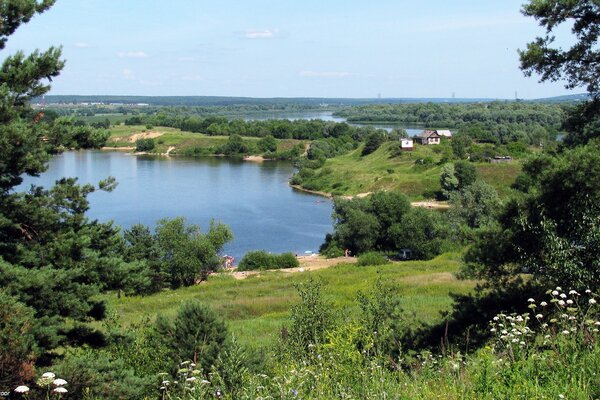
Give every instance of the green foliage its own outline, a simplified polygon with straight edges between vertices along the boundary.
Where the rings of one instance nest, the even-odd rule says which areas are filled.
[[[245,254],[238,266],[238,271],[263,270],[299,267],[299,263],[296,257],[291,253],[285,253],[278,255],[269,253],[263,250],[256,251],[252,251]]]
[[[137,281],[130,282],[135,292],[143,294],[157,291],[169,286],[174,288],[182,286],[190,286],[198,280],[204,280],[209,273],[218,269],[221,263],[220,254],[225,244],[234,239],[231,231],[226,225],[212,221],[207,234],[202,234],[199,227],[195,225],[187,225],[184,218],[180,217],[172,219],[163,219],[158,221],[153,236],[148,228],[142,225],[135,225],[124,232],[125,245],[124,252],[126,259],[132,262],[136,261],[142,264],[141,271],[136,275]]]
[[[227,143],[220,148],[219,151],[221,153],[228,156],[250,154],[252,151],[252,146],[249,142],[244,140],[239,134],[234,134],[229,137]]]
[[[397,362],[402,350],[402,337],[407,333],[405,313],[401,306],[401,299],[399,295],[399,287],[392,283],[383,281],[382,277],[378,276],[374,286],[370,291],[365,293],[359,291],[357,299],[361,310],[360,321],[367,333],[371,338],[373,345],[373,355],[383,357],[390,366],[397,367]]]
[[[155,143],[154,139],[150,138],[142,138],[144,139],[140,139],[136,140],[135,145],[135,149],[137,152],[141,152],[152,151],[155,147]]]
[[[287,347],[290,352],[299,356],[306,356],[312,346],[318,345],[324,343],[327,331],[333,326],[334,322],[329,303],[323,298],[322,291],[322,285],[311,279],[302,284],[296,286],[300,299],[299,303],[291,307],[290,312],[290,323],[287,333],[284,337]]]
[[[480,228],[489,224],[493,223],[500,207],[500,202],[496,190],[491,186],[480,180],[474,181],[474,183],[459,191],[454,191],[450,196],[450,201],[451,207],[449,211],[449,218],[457,223],[466,225],[470,228]]]
[[[267,135],[267,136],[261,139],[257,142],[257,147],[263,152],[273,152],[277,151],[277,142],[275,138],[271,135]]]
[[[68,395],[78,399],[90,398],[113,399],[144,399],[147,394],[152,392],[152,384],[153,380],[151,375],[141,376],[136,375],[134,369],[128,366],[123,359],[110,357],[111,355],[103,351],[87,349],[70,350],[64,358],[54,366],[56,373],[68,382]]]
[[[449,163],[442,166],[442,171],[440,177],[440,183],[442,194],[445,198],[449,198],[451,194],[458,189],[459,185],[459,181],[456,176],[454,164]]]
[[[418,259],[430,259],[441,253],[445,249],[448,230],[447,225],[439,212],[417,207],[403,215],[401,221],[390,228],[389,235],[394,244],[395,249],[407,248],[411,250],[413,258]]]
[[[527,49],[519,52],[522,69],[528,77],[534,73],[539,74],[541,81],[548,81],[567,80],[566,87],[570,89],[582,86],[586,86],[588,92],[596,97],[600,92],[600,71],[596,61],[600,54],[597,48],[598,35],[597,22],[600,17],[600,9],[595,1],[585,0],[566,2],[557,0],[543,1],[531,0],[522,7],[524,15],[535,18],[546,31],[546,37],[539,37],[533,42],[527,43]],[[568,25],[571,29],[574,39],[572,46],[567,49],[555,46],[555,32],[563,24]]]
[[[597,288],[600,284],[594,265],[598,265],[599,210],[597,206],[600,200],[600,144],[594,140],[590,144],[565,152],[561,155],[534,158],[524,166],[523,177],[518,180],[520,190],[525,192],[520,199],[508,203],[501,212],[498,228],[482,234],[479,241],[470,251],[467,258],[472,268],[482,276],[494,282],[510,278],[521,271],[517,266],[521,266],[532,275],[534,280],[542,284],[553,284],[559,283],[573,287]]]
[[[334,204],[334,233],[329,245],[348,249],[354,254],[359,254],[371,250],[393,250],[393,244],[389,236],[389,231],[392,226],[400,221],[402,217],[410,208],[410,204],[407,198],[398,191],[392,192],[378,192],[364,199],[359,198],[351,200],[335,199]]]
[[[385,140],[385,138],[381,132],[373,132],[367,136],[366,141],[361,154],[364,156],[372,153],[380,147]]]
[[[187,301],[181,305],[173,322],[160,315],[156,323],[156,329],[163,338],[163,342],[171,351],[171,359],[179,363],[185,361],[193,361],[200,369],[206,373],[210,370],[217,360],[219,355],[225,348],[225,342],[227,335],[227,329],[225,325],[209,307],[197,301]]]
[[[362,254],[358,258],[358,265],[364,266],[383,265],[389,263],[388,259],[385,256],[378,252],[367,252]]]
[[[455,172],[455,176],[458,181],[458,185],[457,189],[463,189],[467,187],[473,183],[477,180],[477,171],[474,165],[466,161],[457,161],[454,165]]]
[[[22,383],[31,380],[33,376],[33,362],[37,352],[34,334],[34,329],[35,322],[33,310],[20,303],[0,289],[0,388],[13,388]]]

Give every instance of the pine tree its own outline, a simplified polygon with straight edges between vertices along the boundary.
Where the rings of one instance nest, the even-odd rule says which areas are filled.
[[[30,106],[29,101],[50,91],[50,81],[58,76],[64,65],[60,48],[52,47],[44,52],[36,51],[27,56],[22,52],[6,57],[0,68],[0,286],[4,292],[0,308],[4,308],[9,300],[30,311],[22,311],[22,316],[32,315],[30,334],[34,337],[36,344],[21,362],[25,363],[61,345],[85,342],[86,338],[99,338],[82,325],[88,320],[103,317],[103,304],[93,300],[98,291],[115,284],[127,266],[120,256],[121,239],[118,229],[111,224],[88,220],[85,215],[89,205],[86,196],[99,188],[110,190],[114,185],[113,179],[101,183],[98,188],[90,185],[79,186],[75,179],[60,179],[53,188],[32,187],[26,192],[17,191],[24,175],[37,176],[45,170],[52,153],[66,143],[48,138],[73,138],[73,125],[46,120]],[[4,48],[8,39],[21,24],[29,22],[34,15],[44,12],[55,3],[51,0],[0,0],[0,51]],[[77,130],[78,147],[97,146],[105,135],[89,130],[84,132]],[[19,372],[0,369],[0,383],[4,377]],[[0,359],[5,356],[8,349],[0,348]],[[0,329],[0,344],[6,337],[4,331]]]

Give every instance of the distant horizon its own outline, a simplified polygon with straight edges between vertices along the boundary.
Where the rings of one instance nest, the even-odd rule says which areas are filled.
[[[291,99],[298,100],[306,99],[315,100],[367,100],[377,102],[383,102],[386,100],[445,100],[456,101],[467,100],[490,101],[509,101],[526,100],[524,101],[564,98],[579,98],[588,97],[588,93],[577,93],[553,96],[545,97],[523,98],[475,97],[332,97],[310,96],[252,96],[204,95],[172,95],[168,94],[160,95],[115,94],[56,94],[48,93],[42,97],[106,97],[125,98],[129,97],[136,98],[214,98],[218,99],[279,100]]]

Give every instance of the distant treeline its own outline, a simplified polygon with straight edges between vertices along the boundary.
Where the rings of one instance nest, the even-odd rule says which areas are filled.
[[[310,97],[296,97],[286,98],[282,97],[270,98],[212,96],[129,96],[75,95],[48,95],[43,98],[34,98],[33,103],[57,104],[92,103],[113,104],[117,103],[128,104],[145,104],[161,106],[223,106],[240,105],[275,106],[295,104],[314,107],[324,105],[349,105],[413,103],[434,102],[432,103],[447,102],[455,103],[481,101],[491,101],[491,99],[461,99],[439,98],[387,98],[383,99],[377,98],[332,98]]]
[[[211,116],[205,118],[183,112],[178,109],[168,109],[151,115],[143,114],[131,116],[125,120],[125,125],[147,125],[171,127],[191,132],[207,134],[213,136],[227,136],[236,135],[252,137],[261,137],[272,136],[279,139],[313,140],[327,138],[351,137],[355,140],[360,140],[375,129],[371,127],[357,127],[344,123],[319,120],[297,120],[291,121],[286,119],[268,120],[253,120],[247,121],[240,119],[231,120],[225,117]]]
[[[548,128],[558,128],[564,120],[567,105],[523,102],[493,102],[489,103],[447,104],[422,103],[418,104],[404,104],[368,105],[348,108],[335,113],[336,116],[345,117],[350,122],[386,122],[395,123],[418,124],[435,127],[459,128],[465,124],[477,122],[490,126],[512,124],[539,125]]]

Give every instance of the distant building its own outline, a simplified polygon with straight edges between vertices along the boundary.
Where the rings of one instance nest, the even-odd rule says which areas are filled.
[[[419,143],[423,145],[436,145],[440,144],[441,140],[441,136],[435,131],[431,130],[424,130],[424,131],[419,134],[420,135],[415,136],[415,140]]]
[[[400,139],[401,145],[401,149],[404,151],[412,151],[414,148],[413,140],[412,139],[402,138]]]
[[[508,163],[512,161],[512,157],[510,156],[494,156],[494,157],[489,159],[490,163]]]
[[[450,139],[452,138],[452,134],[450,130],[435,130],[436,133],[442,137],[444,137]]]

